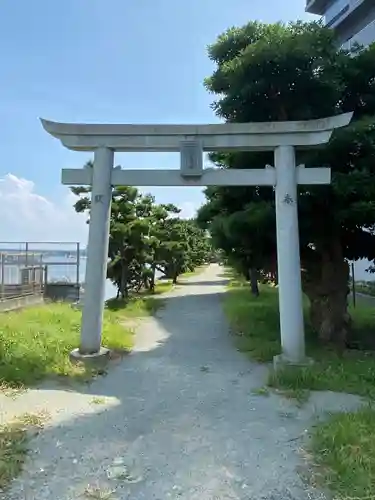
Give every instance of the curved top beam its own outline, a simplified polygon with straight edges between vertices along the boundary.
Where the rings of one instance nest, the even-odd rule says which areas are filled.
[[[330,131],[336,128],[344,127],[350,123],[353,113],[346,113],[341,115],[315,120],[302,121],[274,122],[232,123],[187,125],[179,124],[88,124],[62,123],[41,119],[42,126],[49,133],[55,137],[61,139],[65,136],[167,136],[189,136],[212,135],[217,136],[224,135],[281,134],[308,133]]]
[[[273,150],[279,146],[294,146],[298,148],[311,148],[328,142],[334,129],[350,124],[353,113],[344,114],[318,120],[286,122],[231,123],[192,125],[172,125],[90,124],[77,124],[59,123],[42,120],[42,124],[46,131],[61,141],[63,145],[70,149],[78,151],[93,151],[98,148],[103,147],[122,152],[180,152],[183,141],[200,139],[202,151],[260,151]]]

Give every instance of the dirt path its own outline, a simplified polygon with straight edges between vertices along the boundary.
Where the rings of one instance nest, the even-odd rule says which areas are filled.
[[[323,495],[310,489],[301,482],[298,471],[303,462],[299,449],[304,435],[322,409],[335,410],[357,404],[357,398],[323,393],[314,396],[302,409],[287,399],[274,395],[267,397],[256,395],[252,391],[265,384],[266,368],[251,363],[233,347],[221,306],[222,295],[225,290],[221,267],[212,265],[199,276],[191,278],[170,294],[164,309],[158,312],[158,316],[142,323],[134,352],[112,370],[109,375],[82,389],[82,393],[52,390],[31,391],[14,404],[36,404],[50,411],[53,416],[51,423],[33,442],[34,449],[25,472],[14,484],[4,498],[8,500],[102,498],[145,500],[179,499],[184,500],[288,500],[325,499]],[[111,498],[104,495],[108,491],[113,491]]]

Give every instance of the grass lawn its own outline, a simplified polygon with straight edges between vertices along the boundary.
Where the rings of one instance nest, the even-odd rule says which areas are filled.
[[[72,364],[69,359],[69,352],[79,345],[79,340],[81,317],[82,312],[65,303],[51,303],[12,312],[0,314],[0,388],[7,390],[13,387],[29,386],[46,377],[56,377],[70,379],[85,380],[95,373],[79,364]],[[131,298],[128,302],[112,300],[108,301],[104,314],[103,333],[103,345],[117,352],[125,352],[131,350],[133,342],[133,330],[125,325],[128,318],[137,318],[152,314],[163,304],[162,299],[144,294],[139,296]],[[156,296],[171,288],[170,282],[157,285]]]
[[[360,293],[361,293],[375,297],[375,281],[359,281],[361,282],[356,282],[355,286],[355,290]]]
[[[340,495],[339,498],[375,498],[375,411],[370,407],[366,407],[356,412],[337,414],[313,429],[311,443],[316,462],[324,467],[319,469],[324,482]],[[306,331],[307,353],[316,361],[312,366],[301,368],[285,368],[276,373],[270,370],[268,385],[302,401],[307,398],[309,390],[329,390],[356,394],[367,397],[371,401],[375,400],[375,352],[359,350],[347,350],[341,356],[334,351],[322,347],[314,340],[309,322],[305,320]],[[278,299],[278,289],[267,285],[261,286],[261,294],[257,299],[251,295],[249,285],[237,280],[233,280],[226,295],[224,307],[239,349],[255,360],[261,362],[270,362],[275,354],[280,354],[280,341]],[[358,301],[357,308],[351,308],[354,330],[354,338],[359,341],[375,334],[375,300],[373,306],[368,303]]]
[[[15,477],[21,472],[29,450],[30,438],[41,430],[45,422],[49,420],[49,415],[44,412],[39,414],[23,414],[8,424],[0,426],[0,490],[4,491],[14,477]]]
[[[269,383],[273,386],[278,386],[287,389],[327,390],[346,392],[370,397],[375,399],[375,353],[359,350],[348,350],[340,356],[334,351],[323,348],[314,341],[309,322],[305,321],[306,330],[307,352],[315,361],[314,365],[304,368],[280,370],[277,376],[271,372]],[[280,353],[280,333],[279,326],[278,289],[265,285],[261,286],[261,295],[257,298],[253,297],[250,292],[249,286],[238,281],[234,281],[226,295],[224,307],[237,343],[239,350],[247,353],[252,359],[262,362],[272,361],[273,356]],[[372,333],[375,329],[375,300],[374,307],[359,303],[355,309],[351,309],[354,327],[354,337],[359,339]]]
[[[79,345],[79,337],[81,318],[81,311],[72,308],[69,304],[59,303],[51,303],[36,307],[0,314],[0,381],[3,387],[29,386],[48,376],[60,376],[80,379],[88,375],[83,366],[72,364],[69,360],[69,352]],[[106,310],[104,315],[103,332],[103,345],[116,350],[129,350],[132,346],[132,331],[121,326],[121,310],[114,312]]]
[[[369,406],[365,406],[358,411],[333,415],[325,422],[318,425],[313,429],[311,435],[310,450],[313,454],[316,465],[314,479],[317,484],[327,486],[336,493],[335,500],[373,500],[375,496],[375,411]]]
[[[120,313],[124,319],[142,317],[154,314],[159,308],[163,306],[164,302],[163,298],[159,296],[172,290],[174,286],[171,280],[158,280],[155,285],[155,292],[153,293],[143,291],[138,294],[134,294],[127,299],[128,300],[114,298],[107,300],[106,305],[109,311]]]

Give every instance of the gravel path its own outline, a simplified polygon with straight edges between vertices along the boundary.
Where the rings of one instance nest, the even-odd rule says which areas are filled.
[[[225,283],[220,266],[212,265],[200,275],[189,279],[170,294],[165,309],[141,324],[134,352],[111,370],[109,374],[77,392],[44,388],[38,391],[31,391],[15,400],[0,399],[3,418],[25,410],[46,409],[52,414],[51,423],[33,441],[33,451],[25,471],[3,498],[7,500],[71,500],[80,498],[156,500],[289,500],[326,499],[324,495],[305,486],[300,479],[298,472],[303,463],[300,447],[306,431],[322,411],[354,407],[359,403],[355,397],[325,393],[315,394],[303,408],[299,408],[291,401],[275,395],[268,397],[254,395],[253,390],[265,384],[266,368],[252,363],[234,349],[220,304]]]

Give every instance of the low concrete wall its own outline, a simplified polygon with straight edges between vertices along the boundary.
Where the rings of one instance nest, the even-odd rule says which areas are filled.
[[[5,285],[3,290],[4,296],[3,300],[0,300],[0,313],[40,304],[44,303],[44,299],[55,301],[77,302],[79,299],[80,286],[76,284],[61,282],[46,284],[43,291],[38,287],[27,286],[18,284]]]
[[[0,299],[8,300],[12,298],[16,298],[27,295],[36,295],[42,293],[42,287],[38,284],[4,284],[1,290],[1,295]]]
[[[0,312],[4,312],[41,304],[44,302],[43,295],[41,294],[31,294],[27,295],[18,297],[10,298],[6,300],[0,301]]]
[[[54,301],[58,301],[75,302],[79,299],[80,285],[75,283],[56,282],[54,283],[49,283],[44,286],[44,298]]]

